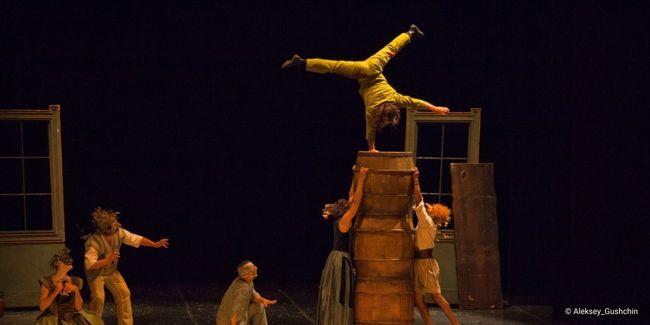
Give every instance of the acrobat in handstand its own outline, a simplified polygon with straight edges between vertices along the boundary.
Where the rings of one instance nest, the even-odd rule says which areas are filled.
[[[363,99],[365,107],[366,131],[366,138],[369,151],[376,152],[375,141],[375,134],[387,125],[397,126],[399,123],[401,107],[426,109],[437,114],[445,114],[449,112],[448,108],[433,105],[425,101],[400,94],[390,86],[382,72],[384,67],[392,57],[396,55],[403,47],[414,39],[422,37],[424,33],[415,25],[411,25],[409,31],[399,35],[379,51],[364,61],[339,61],[314,58],[304,59],[296,54],[281,65],[283,69],[294,67],[303,67],[308,71],[324,74],[332,73],[357,80],[360,86],[359,91]]]

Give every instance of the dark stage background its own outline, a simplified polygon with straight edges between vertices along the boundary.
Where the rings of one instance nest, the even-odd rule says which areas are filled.
[[[96,205],[120,210],[124,227],[154,240],[164,236],[172,238],[169,250],[124,248],[120,266],[128,282],[229,282],[240,259],[252,259],[260,266],[260,281],[311,281],[315,287],[331,244],[331,229],[320,217],[321,204],[346,195],[356,151],[365,149],[362,104],[355,81],[333,76],[280,70],[280,64],[295,52],[305,57],[364,59],[415,22],[426,32],[425,38],[406,47],[387,67],[385,73],[396,90],[459,111],[482,107],[481,162],[495,162],[503,291],[515,303],[633,303],[639,296],[641,239],[648,235],[636,226],[641,213],[633,196],[643,174],[637,163],[647,164],[647,122],[632,110],[639,104],[632,98],[643,90],[634,73],[648,69],[634,65],[645,60],[638,50],[647,49],[647,36],[639,38],[630,32],[648,31],[643,12],[633,6],[580,5],[560,2],[456,4],[442,3],[351,4],[234,4],[186,5],[130,3],[95,6],[3,4],[1,16],[2,54],[0,108],[42,108],[54,103],[62,106],[64,183],[67,241],[81,265],[82,245],[75,224],[90,231],[89,213]],[[380,150],[402,150],[405,125],[379,136]],[[620,157],[641,152],[643,157],[625,158]],[[638,139],[626,146],[623,139]]]

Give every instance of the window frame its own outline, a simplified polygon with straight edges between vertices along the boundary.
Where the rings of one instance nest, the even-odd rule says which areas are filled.
[[[445,115],[435,114],[429,111],[419,111],[416,109],[408,109],[406,113],[405,151],[412,153],[414,163],[417,167],[417,148],[419,128],[420,124],[468,124],[467,153],[467,163],[479,163],[479,157],[480,134],[481,118],[481,108],[471,108],[469,112],[451,112]],[[455,242],[455,233],[454,229],[440,229],[437,234],[436,239],[437,242]],[[442,165],[444,158],[439,161]]]
[[[61,128],[60,117],[60,105],[49,105],[48,109],[0,109],[0,120],[7,121],[48,121],[48,141],[50,173],[52,229],[48,230],[29,230],[7,231],[0,231],[0,244],[43,243],[56,243],[65,242],[64,204],[63,189],[62,162]]]

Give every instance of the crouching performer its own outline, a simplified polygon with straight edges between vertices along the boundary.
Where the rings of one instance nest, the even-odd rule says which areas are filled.
[[[424,294],[431,294],[446,316],[450,320],[451,324],[459,324],[458,320],[453,313],[447,300],[442,296],[439,281],[439,276],[440,272],[438,263],[433,257],[433,250],[438,226],[446,226],[450,220],[451,209],[441,204],[425,205],[423,199],[419,184],[419,172],[416,167],[413,172],[414,182],[414,188],[413,195],[415,202],[413,209],[416,213],[418,220],[418,224],[415,230],[415,235],[416,257],[413,276],[415,293],[415,302],[425,325],[432,325],[424,298]]]
[[[35,325],[66,325],[70,324],[81,325],[104,325],[102,319],[96,315],[83,309],[83,300],[80,293],[83,283],[81,278],[74,276],[68,276],[68,272],[73,268],[73,261],[69,254],[69,249],[65,248],[52,257],[49,264],[55,270],[54,274],[42,277],[39,281],[40,289],[39,309],[43,312],[37,319]]]
[[[118,212],[97,207],[91,215],[94,228],[94,233],[88,237],[85,243],[85,263],[86,276],[89,283],[91,298],[89,308],[100,317],[102,316],[105,297],[104,285],[108,288],[115,300],[118,325],[132,325],[133,321],[130,296],[130,291],[123,277],[117,269],[121,245],[125,244],[136,248],[141,245],[155,248],[168,247],[169,241],[166,237],[156,242],[123,229],[117,219]]]
[[[267,325],[267,320],[265,308],[269,306],[277,303],[277,300],[269,300],[261,296],[254,288],[253,280],[257,277],[257,272],[258,268],[250,261],[242,261],[237,268],[238,276],[231,284],[224,295],[219,306],[216,316],[216,325]]]

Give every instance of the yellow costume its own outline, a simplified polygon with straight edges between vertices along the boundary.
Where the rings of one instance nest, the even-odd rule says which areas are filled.
[[[387,102],[394,102],[398,107],[415,108],[424,108],[422,100],[399,94],[395,89],[390,86],[382,72],[384,67],[392,57],[396,55],[404,46],[410,42],[410,36],[406,33],[402,33],[376,53],[364,61],[341,61],[320,59],[316,58],[312,59],[306,59],[306,70],[311,72],[322,73],[334,73],[349,78],[356,79],[360,85],[359,92],[363,99],[365,107],[366,129],[366,140],[374,142],[376,132],[378,127],[379,117],[378,105]]]

